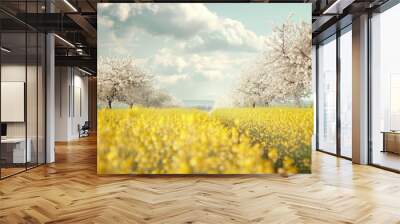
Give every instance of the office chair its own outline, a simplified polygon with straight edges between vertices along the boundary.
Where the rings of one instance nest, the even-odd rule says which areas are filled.
[[[85,121],[84,125],[81,128],[79,124],[78,126],[79,134],[79,138],[82,137],[87,137],[89,134],[90,125],[89,121]]]

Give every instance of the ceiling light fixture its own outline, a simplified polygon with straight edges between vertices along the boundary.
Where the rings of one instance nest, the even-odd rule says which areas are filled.
[[[6,48],[2,47],[0,48],[2,52],[3,51],[7,53],[10,53],[12,51]]]
[[[68,5],[74,12],[78,12],[78,11],[68,0],[64,0],[64,3]]]
[[[78,67],[78,71],[79,70],[84,73],[90,76],[93,75],[91,73]]]
[[[84,55],[84,53],[83,49],[79,48],[77,48],[76,51],[78,55]]]
[[[322,14],[326,15],[327,14],[342,14],[344,9],[353,3],[356,0],[337,0],[327,8]]]
[[[60,36],[56,34],[53,35],[65,43],[73,48],[75,48],[75,45],[74,45],[70,42]]]

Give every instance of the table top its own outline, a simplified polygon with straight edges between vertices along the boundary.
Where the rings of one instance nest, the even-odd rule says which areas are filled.
[[[392,130],[394,131],[381,131],[381,133],[388,134],[400,134],[400,131],[396,130],[397,131]]]
[[[24,142],[25,140],[25,138],[4,138],[6,139],[1,139],[1,143],[17,143]],[[30,139],[27,139],[28,142]]]

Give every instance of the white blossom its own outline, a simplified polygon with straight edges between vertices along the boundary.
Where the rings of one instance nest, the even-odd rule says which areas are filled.
[[[274,102],[288,103],[293,101],[297,104],[300,104],[301,99],[308,96],[311,92],[311,25],[304,22],[294,23],[289,18],[284,24],[275,27],[271,35],[266,38],[266,48],[260,60],[254,63],[252,68],[242,73],[239,83],[235,90],[234,99],[235,106],[267,106]]]
[[[131,107],[135,105],[139,106],[154,107],[163,107],[180,106],[181,104],[178,100],[161,90],[154,88],[153,83],[153,77],[136,66],[134,59],[129,57],[125,58],[117,58],[101,57],[98,62],[98,99],[100,103],[105,103],[110,109],[113,102],[119,102],[124,103]]]

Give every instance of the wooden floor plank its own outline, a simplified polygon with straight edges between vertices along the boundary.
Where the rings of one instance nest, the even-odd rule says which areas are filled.
[[[0,181],[0,223],[400,223],[400,175],[368,166],[355,165],[348,161],[318,152],[313,153],[312,175],[297,175],[286,178],[274,175],[219,175],[215,177],[200,175],[170,176],[148,176],[142,175],[100,176],[96,175],[96,137],[91,137],[64,144],[56,144],[56,163],[40,167]]]

